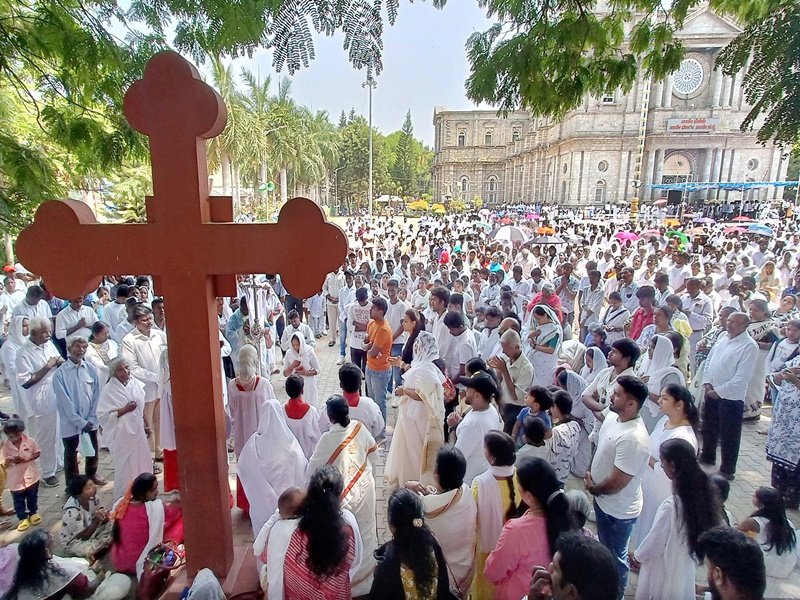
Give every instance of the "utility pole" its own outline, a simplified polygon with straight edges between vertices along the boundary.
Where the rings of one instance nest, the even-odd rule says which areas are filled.
[[[373,209],[373,141],[372,118],[372,90],[377,84],[377,83],[370,73],[368,74],[366,82],[361,87],[369,87],[369,193],[368,202],[369,218],[372,219]]]

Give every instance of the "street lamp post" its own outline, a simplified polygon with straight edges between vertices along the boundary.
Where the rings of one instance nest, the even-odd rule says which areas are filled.
[[[372,90],[377,84],[377,83],[370,73],[362,87],[369,87],[369,193],[368,202],[369,218],[371,219],[373,212],[373,142],[372,119]]]

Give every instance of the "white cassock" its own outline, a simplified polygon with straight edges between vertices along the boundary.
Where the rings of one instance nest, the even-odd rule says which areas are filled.
[[[25,394],[17,378],[16,359],[19,351],[26,339],[22,332],[22,326],[27,317],[20,316],[11,318],[8,330],[8,336],[5,343],[0,348],[0,359],[2,360],[5,376],[8,381],[14,405],[14,411],[23,421],[27,423],[30,411]]]
[[[287,488],[296,487],[305,488],[307,461],[301,447],[284,421],[282,406],[275,400],[262,403],[258,423],[258,429],[245,443],[237,463],[237,474],[250,504],[250,517],[254,535],[258,534],[263,526],[278,507],[278,498]]]
[[[132,376],[127,385],[123,385],[115,376],[111,378],[100,394],[97,410],[98,419],[104,430],[104,440],[108,443],[114,467],[114,495],[115,501],[123,496],[131,482],[142,473],[152,473],[152,460],[144,427],[144,416],[145,394],[143,384]],[[119,417],[116,411],[125,407],[132,399],[137,405],[136,409]]]
[[[228,405],[233,423],[234,451],[238,460],[245,444],[248,440],[258,429],[262,405],[270,400],[277,402],[274,391],[269,380],[263,377],[256,377],[254,388],[250,390],[246,390],[238,384],[236,379],[231,380],[228,385]]]
[[[159,446],[164,450],[176,450],[175,427],[173,405],[171,387],[171,377],[167,349],[164,347],[159,363],[158,389],[157,393],[160,400],[159,408],[160,414],[160,429]]]
[[[321,436],[319,423],[320,415],[317,409],[313,406],[309,405],[304,415],[300,418],[296,418],[289,416],[291,409],[288,403],[282,407],[282,413],[285,418],[286,424],[295,436],[303,450],[304,454],[307,458],[311,457]]]
[[[376,495],[373,464],[377,459],[377,447],[373,437],[362,423],[352,419],[346,428],[333,423],[330,430],[322,435],[315,451],[308,464],[309,477],[321,465],[330,464],[339,470],[344,480],[344,490],[342,507],[351,511],[355,516],[358,523],[363,547],[363,559],[357,575],[352,580],[352,597],[367,595],[371,587],[375,565],[374,552],[377,548],[376,511]]]

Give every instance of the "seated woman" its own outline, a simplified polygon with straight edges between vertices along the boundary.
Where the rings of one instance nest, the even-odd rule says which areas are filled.
[[[738,529],[745,532],[757,542],[763,551],[767,577],[787,578],[797,563],[796,549],[797,543],[796,533],[792,524],[786,516],[785,504],[780,492],[770,487],[759,487],[753,497],[753,504],[759,509],[739,524]]]
[[[323,465],[311,475],[306,497],[301,507],[297,527],[293,533],[282,565],[275,565],[283,571],[283,599],[296,600],[313,597],[331,600],[349,600],[351,596],[351,583],[358,585],[353,579],[361,563],[361,543],[356,521],[352,513],[342,509],[342,496],[344,481],[339,470],[330,465]]]
[[[434,471],[435,488],[427,487],[416,481],[405,482],[405,487],[421,494],[426,521],[441,548],[449,569],[451,588],[458,588],[462,598],[467,598],[474,572],[477,513],[477,505],[469,487],[463,482],[466,471],[466,460],[460,450],[447,444],[437,453]]]
[[[116,503],[111,516],[114,521],[111,555],[116,572],[141,575],[147,554],[157,544],[165,540],[170,540],[180,544],[183,540],[183,526],[180,507],[158,500],[158,481],[152,473],[141,473],[133,482],[123,498]]]
[[[60,534],[60,539],[66,555],[86,558],[93,562],[98,554],[103,552],[111,546],[112,540],[112,525],[109,515],[99,503],[96,495],[97,489],[93,480],[85,475],[78,475],[73,477],[68,486],[69,497],[63,507],[62,526]]]
[[[95,576],[92,572],[83,568],[80,561],[52,555],[53,538],[46,530],[36,529],[23,538],[18,547],[19,557],[12,586],[4,598],[11,600],[60,600],[67,597],[76,600],[80,600],[91,597],[97,593],[96,597],[101,597],[105,600],[120,600],[128,595],[130,588],[130,579],[123,575],[113,574],[107,577],[102,573]]]
[[[423,504],[420,498],[409,489],[401,488],[395,491],[388,500],[388,521],[393,539],[376,550],[377,566],[369,597],[376,600],[404,600],[408,598],[423,598],[431,600],[446,600],[450,598],[448,568],[442,551],[431,530],[425,525]]]

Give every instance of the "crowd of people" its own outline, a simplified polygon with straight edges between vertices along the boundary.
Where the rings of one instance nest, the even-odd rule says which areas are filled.
[[[237,297],[217,299],[225,411],[237,485],[230,502],[249,514],[262,587],[268,598],[575,598],[612,600],[624,594],[631,569],[638,571],[637,600],[694,598],[697,567],[705,560],[711,598],[762,598],[768,577],[787,578],[796,565],[796,533],[786,513],[800,504],[800,272],[800,232],[685,222],[670,230],[655,223],[628,225],[519,215],[483,215],[417,221],[348,219],[349,253],[313,298],[295,298],[274,274],[240,276]],[[6,334],[0,360],[14,403],[14,415],[3,415],[2,472],[20,532],[31,530],[19,545],[0,549],[12,576],[0,577],[0,591],[9,598],[91,596],[101,584],[107,597],[128,593],[121,581],[62,564],[71,556],[139,578],[148,553],[163,540],[182,541],[177,448],[175,442],[165,306],[148,277],[111,277],[95,294],[66,301],[53,297],[37,277],[9,264],[0,306]],[[772,486],[758,489],[751,516],[737,523],[723,505],[737,472],[743,420],[758,418],[765,403],[773,408],[765,450],[772,467]],[[61,469],[67,496],[58,543],[39,529],[38,486],[59,487]],[[97,500],[99,452],[105,447],[112,456],[114,505],[107,511]],[[318,347],[325,342],[337,354],[339,394],[323,394]],[[375,464],[383,456],[390,541],[379,544]],[[515,229],[513,242],[491,228],[505,224]],[[172,499],[159,500],[159,473]],[[386,426],[390,408],[397,410],[394,426]]]

